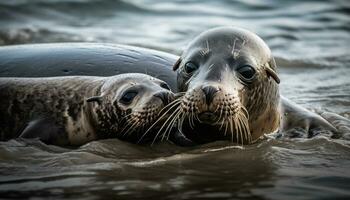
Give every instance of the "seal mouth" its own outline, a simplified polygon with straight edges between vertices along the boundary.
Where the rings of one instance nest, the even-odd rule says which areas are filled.
[[[215,123],[217,119],[217,115],[215,113],[208,111],[207,111],[200,113],[198,116],[198,117],[200,121],[201,122],[207,124],[211,124]]]

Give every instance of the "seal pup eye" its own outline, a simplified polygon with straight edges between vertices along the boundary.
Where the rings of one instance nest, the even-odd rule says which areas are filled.
[[[160,87],[161,87],[167,90],[171,90],[168,84],[164,83],[160,83]]]
[[[129,91],[125,92],[122,96],[120,100],[121,103],[126,104],[130,104],[135,97],[138,93],[135,91]]]
[[[184,67],[185,71],[185,72],[189,74],[198,69],[198,67],[195,63],[191,62],[187,62]]]
[[[237,70],[243,79],[243,80],[249,82],[250,80],[251,82],[254,77],[256,71],[255,70],[252,66],[248,65],[245,65],[241,67]]]

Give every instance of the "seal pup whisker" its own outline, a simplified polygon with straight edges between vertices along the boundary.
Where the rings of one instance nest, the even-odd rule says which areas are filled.
[[[180,109],[179,111],[178,109],[177,113],[173,118],[173,119],[169,124],[163,135],[162,139],[163,141],[163,137],[166,135],[166,140],[169,140],[169,135],[170,137],[171,131],[172,129],[170,128],[173,128],[175,123],[177,122],[179,115],[181,115]]]
[[[140,124],[142,123],[138,120],[134,119],[132,123],[127,123],[130,125],[126,127],[130,127],[127,129],[123,131],[125,132],[121,131],[122,135],[122,137],[124,137],[130,133],[130,131],[134,131],[135,126],[136,127],[138,127],[139,123]]]
[[[128,117],[129,119],[131,115],[132,117],[133,113],[130,113],[121,118],[121,121],[124,121],[128,119]]]
[[[181,101],[180,100],[176,100],[172,102],[163,108],[160,112],[160,113],[164,111],[166,108],[166,111],[151,125],[140,138],[137,143],[140,143],[142,140],[152,128],[162,120],[163,120],[163,119],[171,110],[172,109],[177,106],[177,105],[181,103]]]
[[[177,119],[176,117],[177,113],[180,108],[179,107],[172,113],[171,113],[167,120],[163,125],[165,127],[166,125],[166,127],[162,135],[161,140],[162,142],[164,139],[166,134],[167,134],[169,127],[172,127],[169,125],[172,125],[172,122]],[[168,125],[165,124],[169,123],[168,124]],[[158,130],[161,131],[161,130],[162,129]],[[168,121],[169,120],[171,121]]]
[[[155,136],[151,144],[152,146],[158,137],[160,133],[163,129],[166,124],[167,124],[170,119],[171,121],[171,117],[167,118],[167,119],[158,131]],[[173,114],[179,109],[181,109],[179,107],[177,108],[176,109],[172,114]]]

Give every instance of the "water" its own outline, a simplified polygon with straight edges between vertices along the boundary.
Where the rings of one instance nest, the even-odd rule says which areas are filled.
[[[198,0],[189,1],[179,0],[169,2],[152,0],[111,1],[113,0],[13,0],[0,2],[0,45],[27,43],[62,42],[73,41],[104,42],[127,44],[148,47],[178,54],[195,35],[209,28],[224,25],[235,25],[247,28],[255,32],[263,38],[271,48],[277,59],[281,76],[281,90],[282,94],[303,106],[317,112],[326,111],[338,114],[346,118],[338,123],[343,132],[340,139],[317,137],[310,139],[275,139],[269,136],[257,143],[243,148],[226,142],[218,142],[191,148],[177,147],[171,144],[161,144],[150,147],[130,144],[115,140],[96,141],[76,149],[66,149],[43,144],[36,140],[13,140],[0,143],[0,198],[24,198],[31,196],[40,199],[54,198],[81,199],[138,199],[152,198],[171,199],[321,199],[350,198],[350,124],[346,119],[350,119],[350,2],[346,0],[320,1],[304,0],[279,1],[275,0],[261,1],[256,0],[220,1]]]

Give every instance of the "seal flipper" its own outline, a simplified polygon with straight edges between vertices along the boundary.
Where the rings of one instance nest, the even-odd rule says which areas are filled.
[[[176,145],[187,147],[197,145],[189,139],[182,133],[178,130],[175,131],[173,131],[170,135],[170,136],[169,140],[175,144]]]
[[[302,137],[304,134],[304,137],[311,138],[315,136],[320,134],[325,135],[329,135],[333,137],[332,135],[336,136],[338,134],[338,130],[329,122],[321,116],[302,107],[281,96],[282,110],[283,115],[282,116],[282,122],[281,131],[288,132],[296,130],[298,137]],[[293,133],[293,138],[295,135]]]
[[[62,145],[69,145],[68,138],[67,140],[67,135],[63,127],[61,127],[56,124],[51,120],[46,118],[42,119],[39,119],[29,122],[22,132],[19,137],[26,138],[38,138],[43,142],[47,144]]]

